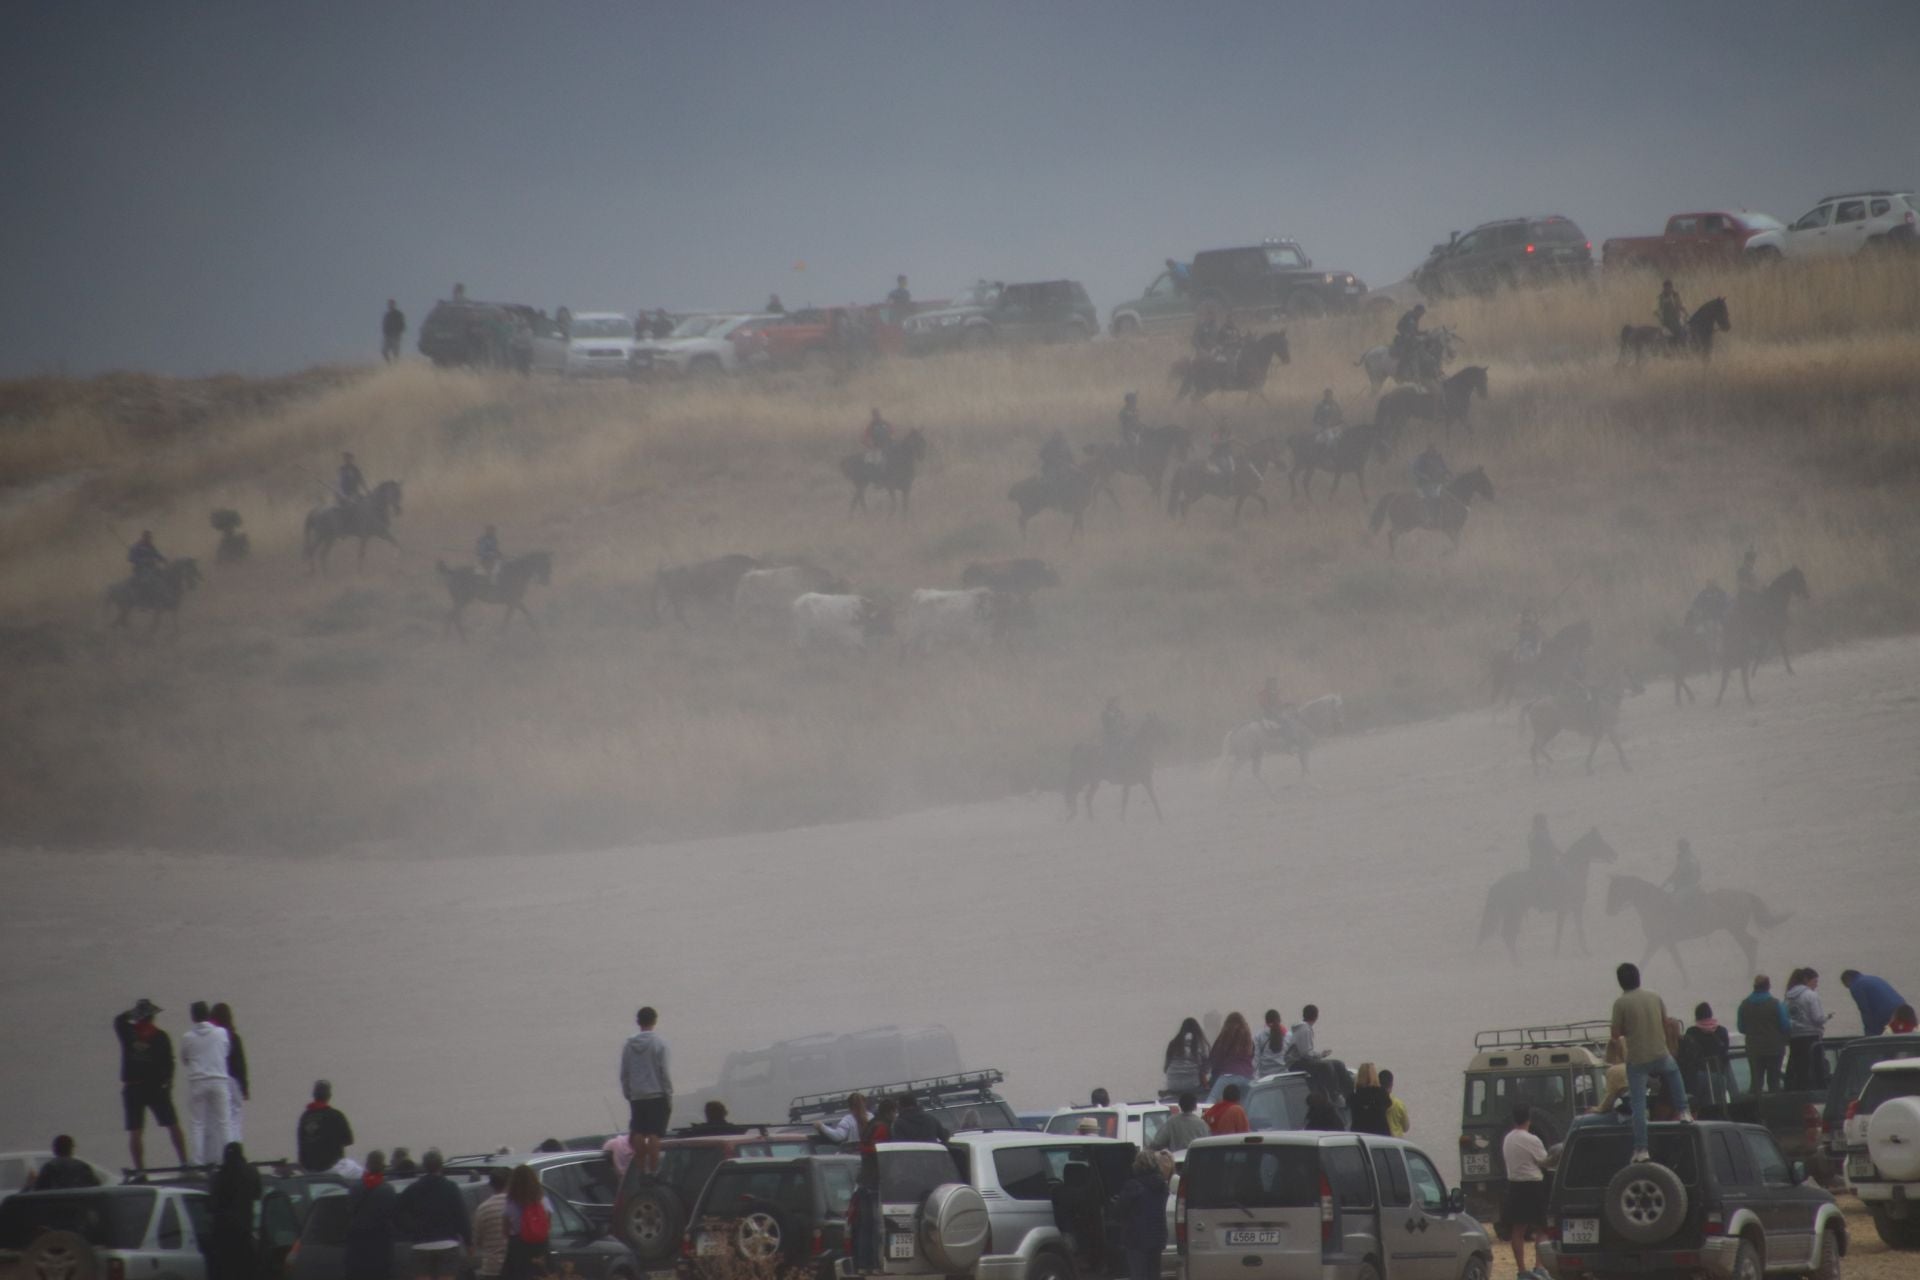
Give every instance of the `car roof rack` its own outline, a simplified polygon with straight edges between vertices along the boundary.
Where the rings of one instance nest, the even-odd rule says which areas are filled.
[[[1605,1046],[1610,1038],[1611,1023],[1605,1019],[1578,1022],[1483,1030],[1475,1033],[1474,1044],[1476,1052],[1500,1049],[1521,1049],[1547,1047],[1571,1047]]]
[[[1874,190],[1848,191],[1822,196],[1817,203],[1824,203],[1844,198],[1867,197],[1890,197],[1908,194],[1903,192],[1887,189]]]
[[[851,1092],[859,1092],[870,1099],[881,1099],[911,1093],[929,1106],[948,1106],[970,1101],[992,1101],[992,1086],[1005,1080],[1004,1073],[997,1069],[982,1070],[795,1097],[789,1108],[790,1122],[840,1113],[845,1110],[845,1100]]]

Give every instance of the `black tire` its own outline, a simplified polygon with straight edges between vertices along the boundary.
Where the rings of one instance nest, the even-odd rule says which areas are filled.
[[[1764,246],[1750,252],[1747,256],[1747,260],[1757,265],[1769,266],[1776,265],[1782,261],[1782,254],[1778,248],[1771,246]]]
[[[740,1216],[729,1225],[727,1236],[732,1252],[743,1261],[751,1264],[768,1263],[797,1263],[805,1260],[810,1243],[785,1212],[770,1201],[754,1200],[745,1205]]]
[[[1764,1261],[1760,1251],[1751,1241],[1743,1240],[1738,1247],[1729,1280],[1764,1280]]]
[[[1807,1273],[1808,1280],[1842,1280],[1841,1248],[1837,1233],[1830,1228],[1822,1232],[1815,1256],[1813,1269]]]
[[[1131,315],[1122,315],[1115,318],[1113,324],[1113,335],[1117,338],[1128,338],[1138,336],[1141,331],[1139,321]]]
[[[1886,1205],[1877,1202],[1869,1205],[1877,1232],[1884,1243],[1894,1250],[1920,1250],[1920,1215],[1909,1211],[1909,1217],[1894,1219]]]
[[[1356,1276],[1356,1280],[1380,1280],[1380,1274],[1377,1265],[1370,1261],[1364,1261],[1361,1266]]]
[[[33,1240],[22,1255],[18,1270],[23,1280],[94,1280],[103,1272],[96,1251],[84,1237],[71,1231],[54,1230],[45,1232]]]
[[[1674,1170],[1651,1161],[1627,1165],[1609,1180],[1604,1198],[1603,1211],[1609,1226],[1623,1238],[1635,1244],[1648,1245],[1661,1243],[1675,1234],[1687,1218],[1688,1201],[1685,1187]]]
[[[1026,1280],[1073,1280],[1073,1270],[1067,1260],[1053,1252],[1042,1252],[1031,1263],[1026,1274]]]
[[[655,1180],[641,1180],[626,1198],[613,1224],[615,1233],[643,1265],[667,1261],[676,1255],[686,1222],[686,1210],[678,1193],[667,1183]]]
[[[1490,1272],[1489,1260],[1485,1257],[1480,1255],[1471,1256],[1463,1269],[1461,1280],[1488,1280]]]

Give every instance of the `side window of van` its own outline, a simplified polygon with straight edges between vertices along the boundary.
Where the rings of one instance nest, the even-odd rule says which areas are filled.
[[[1408,1207],[1411,1203],[1410,1187],[1404,1165],[1398,1150],[1389,1148],[1375,1148],[1371,1153],[1383,1207],[1391,1208]]]

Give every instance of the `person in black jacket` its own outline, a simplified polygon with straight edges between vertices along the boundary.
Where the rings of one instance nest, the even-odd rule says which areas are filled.
[[[415,1275],[423,1280],[439,1280],[455,1276],[472,1241],[470,1222],[462,1192],[443,1174],[443,1155],[436,1149],[428,1149],[421,1158],[422,1175],[397,1197],[397,1211],[401,1226],[412,1243]]]
[[[1724,1093],[1725,1083],[1731,1076],[1731,1048],[1729,1031],[1716,1020],[1709,1002],[1701,1002],[1695,1008],[1695,1021],[1680,1038],[1678,1060],[1696,1112],[1719,1105],[1716,1092]],[[1717,1091],[1715,1086],[1716,1076],[1722,1083]]]
[[[75,1141],[70,1135],[61,1134],[55,1137],[50,1145],[54,1156],[39,1169],[31,1185],[31,1190],[42,1191],[88,1188],[101,1185],[99,1178],[90,1165],[74,1157]]]
[[[312,1093],[313,1100],[301,1115],[297,1125],[297,1152],[300,1165],[308,1172],[326,1172],[338,1165],[355,1138],[345,1115],[331,1106],[332,1086],[325,1079],[314,1082]]]
[[[230,1141],[239,1142],[243,1140],[242,1126],[245,1102],[250,1099],[250,1088],[245,1050],[236,1026],[232,1009],[225,1001],[213,1005],[210,1012],[212,1022],[227,1031],[229,1040],[228,1073],[232,1083],[229,1090],[229,1112],[228,1137]]]
[[[1131,1173],[1112,1202],[1121,1223],[1121,1236],[1129,1280],[1157,1280],[1160,1273],[1160,1261],[1166,1245],[1166,1205],[1169,1187],[1162,1177],[1159,1159],[1152,1151],[1141,1151],[1135,1157]]]
[[[208,1235],[202,1242],[208,1280],[253,1280],[259,1270],[259,1255],[254,1232],[255,1208],[263,1193],[259,1173],[247,1162],[241,1143],[229,1141],[224,1148],[222,1161],[210,1184],[207,1204],[210,1224]]]
[[[902,1142],[947,1142],[950,1136],[944,1125],[935,1117],[921,1108],[918,1098],[912,1094],[905,1094],[899,1100],[899,1111],[891,1130],[892,1140]]]
[[[124,1118],[134,1170],[144,1171],[144,1124],[147,1111],[170,1135],[181,1167],[187,1164],[185,1139],[170,1092],[176,1066],[171,1038],[152,1021],[161,1008],[143,997],[129,1010],[115,1016],[113,1026],[122,1050],[120,1075]]]
[[[1355,1078],[1355,1087],[1349,1099],[1349,1105],[1352,1131],[1387,1136],[1392,1136],[1387,1116],[1391,1103],[1390,1096],[1380,1083],[1374,1063],[1367,1062],[1360,1065]]]
[[[349,1207],[343,1254],[343,1274],[353,1280],[391,1280],[394,1248],[397,1238],[397,1194],[385,1181],[386,1163],[384,1152],[377,1150],[368,1153],[362,1178],[348,1193]]]

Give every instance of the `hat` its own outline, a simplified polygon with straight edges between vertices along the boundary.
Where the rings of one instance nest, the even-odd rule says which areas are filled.
[[[136,1002],[131,1012],[136,1020],[145,1020],[162,1011],[161,1007],[156,1005],[149,999],[143,997]]]

